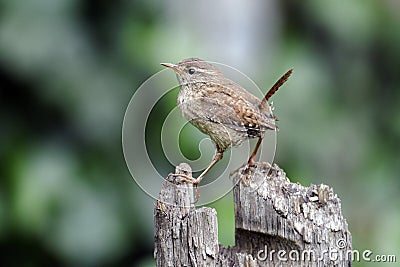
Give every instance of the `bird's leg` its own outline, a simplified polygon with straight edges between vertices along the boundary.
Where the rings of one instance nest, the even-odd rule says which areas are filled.
[[[222,159],[223,155],[223,153],[217,150],[214,155],[214,157],[212,161],[208,167],[202,172],[198,178],[194,179],[194,180],[193,184],[198,185],[205,175],[218,161]]]
[[[255,162],[254,159],[260,146],[262,141],[262,137],[259,137],[259,138],[253,151],[248,161],[248,165],[251,166],[255,166]]]

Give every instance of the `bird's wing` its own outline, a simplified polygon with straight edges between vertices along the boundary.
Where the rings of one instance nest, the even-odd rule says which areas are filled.
[[[259,132],[263,132],[268,129],[273,130],[277,129],[274,120],[266,115],[261,113],[260,109],[241,97],[232,97],[226,92],[217,91],[213,92],[208,92],[207,96],[195,98],[186,103],[185,111],[192,113],[190,117],[195,119],[198,115],[198,110],[193,110],[192,107],[202,107],[202,119],[206,119],[215,123],[220,123],[229,128],[239,131],[247,132],[249,136],[257,136]]]

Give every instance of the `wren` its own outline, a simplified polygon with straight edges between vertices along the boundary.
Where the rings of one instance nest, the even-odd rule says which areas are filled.
[[[254,159],[262,141],[264,134],[267,130],[278,131],[276,124],[277,119],[273,113],[273,108],[267,102],[269,99],[289,77],[293,73],[293,68],[286,72],[271,88],[262,100],[253,95],[236,83],[224,76],[218,68],[204,60],[196,58],[188,58],[176,64],[166,63],[160,63],[164,66],[174,70],[177,76],[180,86],[177,103],[184,116],[188,121],[202,132],[208,135],[215,146],[216,150],[212,161],[206,169],[196,178],[179,175],[187,181],[196,185],[199,184],[202,179],[206,174],[218,161],[222,159],[224,151],[230,147],[234,147],[239,145],[244,141],[250,138],[258,138],[256,145],[248,160],[248,165],[252,166],[256,165]]]

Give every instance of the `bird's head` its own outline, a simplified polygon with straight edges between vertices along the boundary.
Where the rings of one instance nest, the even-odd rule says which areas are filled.
[[[183,60],[176,64],[168,63],[162,63],[160,64],[173,70],[174,70],[176,74],[181,85],[190,83],[203,82],[209,82],[222,75],[218,68],[204,60],[196,58],[189,58]]]

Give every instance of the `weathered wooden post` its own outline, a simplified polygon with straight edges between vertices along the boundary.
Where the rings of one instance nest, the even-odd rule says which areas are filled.
[[[218,238],[217,215],[215,210],[207,207],[196,209],[193,204],[193,187],[185,183],[177,184],[173,177],[168,177],[161,191],[159,200],[155,204],[155,255],[157,266],[315,266],[351,266],[351,235],[348,229],[347,223],[342,214],[340,200],[330,187],[322,184],[305,187],[297,183],[291,183],[284,172],[277,165],[271,166],[267,163],[258,163],[255,168],[242,167],[233,174],[238,182],[234,188],[235,222],[235,246],[226,248],[218,244]],[[180,164],[176,169],[176,173],[191,175],[191,170],[188,164]]]

